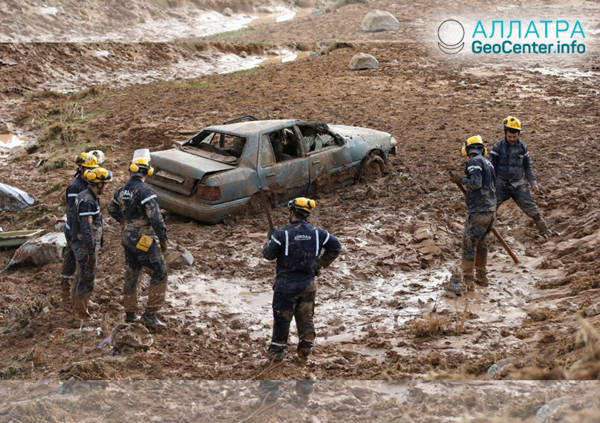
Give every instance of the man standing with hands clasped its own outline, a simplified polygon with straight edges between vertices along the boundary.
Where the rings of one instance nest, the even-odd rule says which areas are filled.
[[[300,197],[288,202],[290,225],[269,232],[269,241],[263,246],[263,256],[268,260],[277,260],[276,280],[273,288],[274,292],[272,305],[274,320],[272,340],[268,350],[269,357],[276,361],[281,361],[285,355],[291,321],[295,318],[298,331],[299,343],[297,351],[299,359],[304,362],[308,359],[316,336],[313,319],[316,293],[317,289],[315,279],[319,269],[328,267],[340,254],[341,245],[337,238],[321,228],[313,226],[306,221],[311,212],[316,206],[315,200]]]

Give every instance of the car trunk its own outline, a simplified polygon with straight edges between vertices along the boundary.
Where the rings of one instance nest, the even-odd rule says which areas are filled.
[[[172,149],[163,151],[152,153],[151,158],[152,165],[155,169],[155,174],[147,182],[175,192],[186,195],[191,195],[197,182],[201,180],[207,174],[234,169],[235,166],[219,162],[202,157],[177,149]]]

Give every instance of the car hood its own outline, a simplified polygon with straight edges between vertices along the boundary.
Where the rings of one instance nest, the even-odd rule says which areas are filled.
[[[343,136],[347,138],[361,137],[365,141],[373,144],[380,145],[383,141],[391,139],[391,135],[388,133],[376,130],[361,127],[357,127],[340,125],[329,125],[329,128]]]
[[[205,174],[234,169],[236,167],[198,156],[176,149],[167,150],[151,153],[151,159],[152,165],[159,169],[178,175],[196,178],[194,179],[201,180]]]

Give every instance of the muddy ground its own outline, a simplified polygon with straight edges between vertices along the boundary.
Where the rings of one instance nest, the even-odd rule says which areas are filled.
[[[212,227],[167,214],[169,237],[191,250],[196,260],[190,269],[170,272],[167,306],[161,314],[170,329],[155,336],[155,345],[147,352],[113,358],[97,346],[123,317],[120,301],[124,270],[119,225],[105,217],[105,240],[93,299],[101,333],[71,328],[71,318],[57,309],[60,264],[13,269],[1,274],[0,326],[12,329],[1,336],[0,377],[38,379],[338,379],[494,378],[499,379],[598,379],[600,372],[600,316],[584,317],[585,308],[600,301],[600,203],[597,143],[600,119],[597,48],[578,58],[553,62],[549,59],[506,61],[443,57],[434,44],[423,42],[367,43],[363,40],[349,47],[289,63],[229,74],[145,84],[98,86],[77,91],[1,90],[3,121],[38,144],[2,160],[0,181],[21,188],[38,199],[37,204],[20,214],[1,213],[0,225],[4,230],[42,228],[51,230],[64,213],[63,191],[74,172],[68,158],[84,150],[102,148],[116,177],[102,203],[126,180],[126,166],[134,148],[165,149],[186,138],[182,133],[251,113],[260,118],[292,118],[369,127],[389,132],[399,140],[399,154],[389,161],[386,175],[378,181],[320,193],[311,221],[338,236],[345,246],[341,258],[320,276],[316,313],[318,340],[311,361],[303,367],[290,355],[281,366],[270,368],[264,355],[271,327],[270,299],[275,265],[260,258],[268,223],[261,212],[235,217]],[[542,192],[535,196],[549,226],[559,234],[547,240],[540,237],[530,220],[512,203],[501,206],[496,227],[522,261],[516,266],[496,241],[491,241],[491,286],[459,299],[444,297],[441,285],[459,259],[465,206],[462,194],[447,179],[447,170],[462,171],[461,141],[478,133],[491,144],[502,136],[501,120],[511,113],[524,121],[523,139],[528,144]],[[17,65],[0,67],[3,87],[20,87],[25,77],[41,87],[59,86],[62,77],[24,64],[23,57],[35,54],[61,70],[79,62],[70,54],[89,45],[2,45],[3,60]],[[356,52],[371,53],[381,61],[380,70],[350,72],[348,62]],[[269,25],[270,43],[282,40],[300,20],[281,26]],[[179,44],[136,48],[143,52],[182,49]],[[287,223],[282,206],[273,211],[277,226]],[[334,11],[351,19],[357,4]],[[118,73],[118,66],[109,60],[95,65]],[[2,251],[0,260],[7,262],[13,252]]]
[[[268,422],[295,421],[316,423],[329,421],[424,422],[472,421],[486,423],[543,421],[547,422],[592,423],[597,415],[599,393],[597,383],[549,382],[404,382],[320,381],[315,384],[307,401],[300,401],[295,392],[294,382],[283,382],[281,394],[275,403],[263,403],[258,396],[258,382],[248,381],[156,381],[68,382],[59,387],[59,382],[49,380],[41,382],[20,382],[8,381],[0,384],[4,394],[0,404],[0,422],[36,422],[42,420],[49,422],[121,422],[125,416],[136,420],[193,422],[206,418],[218,422]]]

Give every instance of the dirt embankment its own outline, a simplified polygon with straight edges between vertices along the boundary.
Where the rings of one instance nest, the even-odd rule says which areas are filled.
[[[162,42],[189,37],[198,37],[241,27],[238,21],[249,21],[243,19],[242,15],[252,13],[271,13],[277,10],[294,7],[294,1],[256,0],[133,0],[126,3],[117,0],[101,1],[81,1],[77,0],[55,1],[48,1],[41,5],[37,2],[26,0],[7,0],[0,3],[0,12],[3,18],[0,24],[0,42],[87,42],[108,41],[141,42]],[[230,19],[222,13],[227,9],[238,18]]]
[[[117,179],[102,204],[125,179],[126,165],[134,148],[162,149],[181,139],[178,131],[198,128],[248,114],[263,118],[294,118],[370,127],[390,132],[400,141],[399,157],[391,157],[387,176],[370,185],[360,185],[317,195],[318,208],[311,220],[339,236],[345,246],[343,255],[320,280],[321,289],[316,314],[319,337],[313,362],[302,368],[291,359],[260,378],[421,378],[429,374],[482,378],[498,359],[508,358],[495,377],[598,378],[598,315],[578,323],[577,317],[586,304],[598,302],[599,180],[597,167],[593,165],[599,123],[597,73],[578,78],[483,64],[476,67],[431,56],[427,45],[409,44],[365,46],[361,50],[376,55],[383,66],[377,71],[351,72],[346,65],[356,50],[341,49],[327,55],[238,74],[112,89],[100,88],[67,95],[33,94],[15,111],[13,122],[39,136],[39,146],[10,162],[0,181],[22,188],[38,198],[38,204],[19,215],[2,213],[0,224],[5,230],[51,226],[63,214],[62,193],[73,172],[65,160],[83,149],[102,148]],[[171,329],[157,336],[151,352],[110,360],[97,345],[123,315],[119,302],[123,274],[119,227],[108,218],[95,295],[96,313],[103,317],[102,336],[69,328],[69,318],[55,309],[60,264],[4,272],[0,302],[2,326],[17,321],[10,334],[0,336],[2,378],[69,378],[89,367],[101,378],[247,379],[260,375],[267,365],[261,357],[270,336],[270,287],[275,267],[259,258],[267,224],[260,213],[209,227],[172,216],[167,219],[170,236],[190,249],[197,261],[191,269],[170,274],[169,305],[163,314]],[[539,237],[530,220],[512,204],[502,205],[496,226],[523,261],[516,268],[495,242],[491,246],[492,287],[471,295],[468,302],[442,299],[440,285],[448,265],[458,262],[464,205],[462,195],[447,180],[447,170],[461,171],[460,144],[476,132],[491,141],[501,137],[501,119],[510,113],[521,118],[542,192],[536,197],[549,225],[561,235],[546,241]],[[285,224],[284,212],[275,211],[276,225]],[[534,283],[554,289],[540,292]],[[33,166],[41,160],[47,160],[40,169]],[[572,288],[554,286],[573,282]]]

